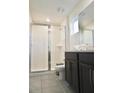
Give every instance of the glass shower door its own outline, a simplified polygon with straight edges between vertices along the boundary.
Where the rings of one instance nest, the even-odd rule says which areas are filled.
[[[31,72],[36,71],[41,71],[48,70],[48,26],[34,25],[32,25],[32,29],[31,40]]]

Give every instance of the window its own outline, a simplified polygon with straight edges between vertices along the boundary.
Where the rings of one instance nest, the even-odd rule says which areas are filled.
[[[75,33],[79,32],[79,31],[78,18],[79,17],[74,17],[72,21],[72,25],[71,26],[72,30],[71,31],[71,35],[75,34]]]

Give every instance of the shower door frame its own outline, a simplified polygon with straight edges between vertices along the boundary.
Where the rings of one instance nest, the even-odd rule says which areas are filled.
[[[29,73],[35,72],[39,72],[50,71],[51,69],[51,52],[50,49],[51,51],[50,46],[49,42],[50,44],[49,40],[50,42],[50,38],[49,31],[50,25],[45,24],[33,23],[31,24],[30,25],[29,31],[30,29],[29,34]],[[48,70],[46,70],[40,71],[42,70],[38,71],[31,71],[31,56],[32,50],[31,52],[32,48],[32,25],[46,26],[48,26]]]

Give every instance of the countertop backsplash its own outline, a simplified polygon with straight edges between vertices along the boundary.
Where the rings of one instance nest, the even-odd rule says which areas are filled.
[[[70,51],[93,51],[94,50],[94,46],[89,44],[80,44],[82,45],[76,45],[72,47],[74,48]]]

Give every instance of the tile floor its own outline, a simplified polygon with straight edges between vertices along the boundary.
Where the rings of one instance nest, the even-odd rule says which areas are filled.
[[[31,73],[29,79],[29,90],[30,92],[28,93],[74,93],[66,82],[67,81],[61,80],[59,80],[54,71],[50,72],[50,71],[48,72],[43,72],[35,73]]]

